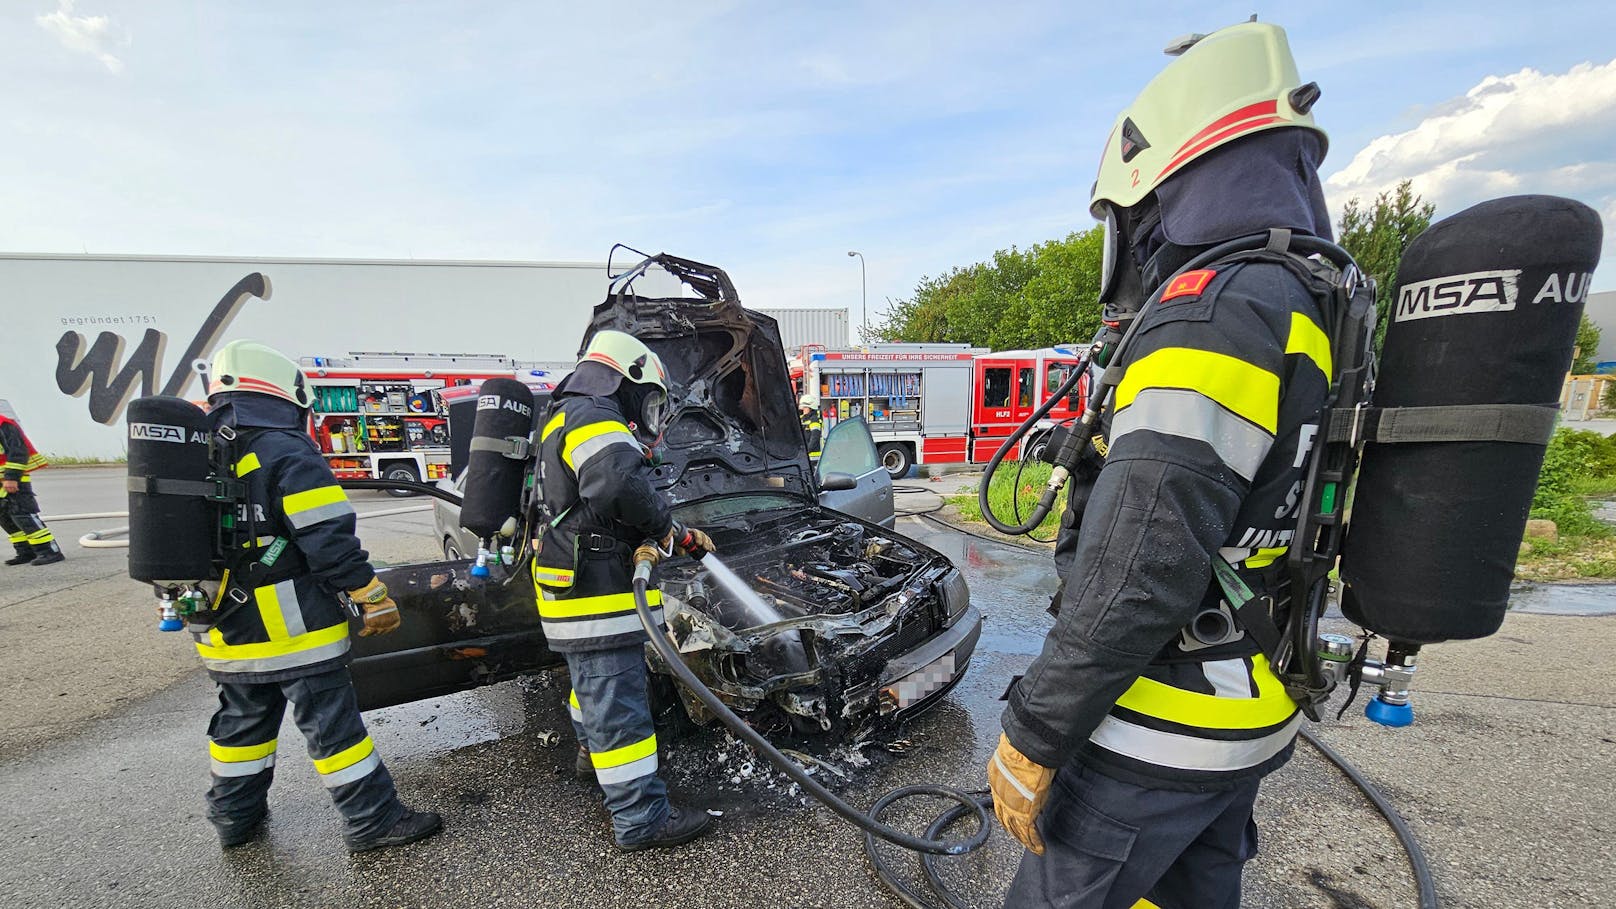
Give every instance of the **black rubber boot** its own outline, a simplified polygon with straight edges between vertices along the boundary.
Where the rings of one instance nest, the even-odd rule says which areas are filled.
[[[357,853],[415,842],[438,833],[442,828],[442,817],[434,812],[417,812],[406,808],[404,814],[383,834],[377,837],[361,841],[348,840],[349,852]]]
[[[5,560],[5,565],[18,565],[31,563],[38,555],[30,544],[26,543],[16,544],[16,552],[15,557]]]
[[[686,843],[703,835],[710,828],[711,818],[704,810],[670,806],[670,814],[651,836],[645,840],[627,844],[619,843],[616,847],[623,852],[635,852],[648,849],[672,847]]]
[[[575,760],[575,775],[580,780],[593,782],[596,777],[596,771],[588,751],[584,746],[580,745]]]
[[[219,837],[221,847],[225,849],[232,849],[249,843],[257,839],[264,830],[264,824],[268,814],[267,810],[254,819],[247,821],[225,825],[215,822]]]
[[[51,549],[43,551],[34,558],[30,564],[34,567],[53,564],[61,562],[65,560],[65,555],[56,547],[52,547]]]

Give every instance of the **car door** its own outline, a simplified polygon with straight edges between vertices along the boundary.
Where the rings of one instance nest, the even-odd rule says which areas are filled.
[[[895,515],[891,476],[881,464],[870,431],[862,418],[850,418],[838,422],[829,432],[824,441],[817,470],[820,487],[819,500],[822,505],[886,527],[894,527]],[[832,485],[846,484],[849,477],[853,488],[826,489],[827,481]]]

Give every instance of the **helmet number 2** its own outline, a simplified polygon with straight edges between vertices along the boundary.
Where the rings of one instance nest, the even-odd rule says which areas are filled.
[[[1139,185],[1140,179],[1139,169],[1133,169],[1131,176],[1131,186],[1136,187]]]

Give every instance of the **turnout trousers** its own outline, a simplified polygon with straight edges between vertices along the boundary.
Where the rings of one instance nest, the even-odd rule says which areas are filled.
[[[564,653],[574,686],[569,698],[569,710],[578,739],[588,751],[611,815],[616,842],[626,845],[649,839],[668,815],[670,809],[665,782],[658,776],[657,743],[649,700],[648,671],[642,644],[604,650]]]
[[[385,834],[404,812],[391,778],[364,726],[348,669],[344,667],[313,675],[267,683],[218,682],[220,705],[209,726],[212,785],[207,794],[208,818],[222,830],[252,826],[265,814],[277,751],[277,740],[287,702],[292,704],[294,720],[306,740],[308,753],[345,824],[344,836],[352,844]]]
[[[40,555],[60,551],[51,531],[38,516],[39,507],[35,495],[27,490],[28,484],[23,484],[23,491],[17,493],[0,495],[0,528],[4,530],[19,556],[31,554]]]
[[[1006,908],[1055,907],[1062,909],[1129,909],[1134,906],[1171,909],[1238,909],[1243,864],[1257,854],[1257,834],[1252,812],[1261,777],[1241,780],[1231,789],[1208,792],[1191,792],[1141,787],[1115,779],[1075,760],[1059,770],[1037,825],[1046,847],[1042,857],[1026,850],[1005,901]]]

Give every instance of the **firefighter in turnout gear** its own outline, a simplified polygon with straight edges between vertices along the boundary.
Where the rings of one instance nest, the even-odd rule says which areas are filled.
[[[15,556],[5,561],[7,565],[30,564],[40,566],[64,561],[65,557],[50,530],[38,516],[40,510],[32,482],[32,472],[49,464],[35,449],[7,405],[5,410],[0,412],[0,526],[6,531],[15,550]]]
[[[823,437],[823,423],[813,397],[805,394],[799,400],[800,419],[806,438],[808,455],[812,464],[817,465],[822,453]]]
[[[1285,607],[1284,560],[1316,425],[1334,374],[1319,301],[1328,297],[1330,282],[1283,249],[1224,259],[1175,275],[1196,256],[1225,241],[1271,231],[1331,238],[1317,170],[1327,143],[1310,115],[1318,87],[1301,84],[1282,29],[1255,21],[1180,41],[1168,51],[1177,56],[1120,117],[1105,149],[1090,207],[1107,225],[1107,263],[1101,297],[1107,321],[1126,325],[1153,296],[1119,365],[1124,371],[1102,429],[1104,464],[1069,501],[1062,531],[1063,586],[1057,618],[1040,654],[1009,694],[1000,744],[987,769],[998,816],[1027,849],[1006,901],[1008,906],[1231,907],[1239,904],[1242,866],[1258,851],[1252,808],[1261,778],[1289,760],[1302,716],[1254,641],[1233,618],[1212,566],[1224,559],[1251,589]]]
[[[288,701],[319,776],[343,818],[347,848],[356,852],[415,841],[440,830],[438,814],[412,811],[399,801],[392,779],[364,726],[349,671],[349,621],[339,594],[345,592],[363,610],[363,635],[388,633],[400,626],[399,613],[357,539],[355,511],[305,430],[311,396],[296,363],[264,345],[239,340],[223,347],[213,359],[209,387],[210,418],[218,435],[233,435],[234,473],[246,486],[246,503],[236,518],[256,536],[227,558],[217,598],[215,625],[194,634],[196,648],[218,689],[220,705],[209,726],[212,784],[207,796],[208,814],[226,848],[247,843],[261,830],[278,750],[277,738]]]
[[[653,468],[642,440],[653,441],[660,430],[667,393],[666,370],[657,356],[635,337],[608,329],[592,337],[575,371],[559,384],[540,432],[544,502],[553,517],[533,566],[541,623],[550,647],[565,656],[573,682],[568,705],[580,745],[579,774],[593,777],[603,790],[618,847],[625,851],[676,845],[701,836],[710,822],[705,812],[672,805],[658,771],[658,751],[650,704],[644,646],[647,638],[634,608],[631,559],[646,540],[652,564],[677,548],[693,554],[714,550],[706,534],[678,526],[652,484]],[[652,585],[648,602],[660,621],[660,592]]]

